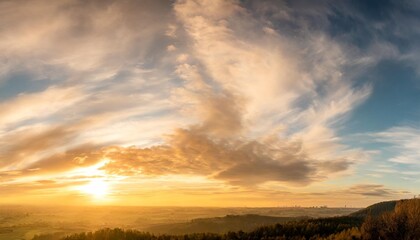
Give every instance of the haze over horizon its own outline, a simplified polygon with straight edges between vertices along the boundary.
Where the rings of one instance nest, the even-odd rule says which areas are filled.
[[[33,0],[0,1],[0,204],[32,204],[85,205],[261,207],[327,205],[333,207],[351,206],[363,207],[379,201],[407,198],[420,194],[420,29],[420,2],[407,0],[338,1],[284,0],[121,0],[67,0],[59,1]]]

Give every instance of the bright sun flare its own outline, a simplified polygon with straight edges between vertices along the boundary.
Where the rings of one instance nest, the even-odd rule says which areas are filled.
[[[92,196],[99,199],[103,199],[109,192],[109,186],[107,182],[106,182],[102,179],[93,179],[87,184],[83,186],[81,186],[79,190],[84,193]]]

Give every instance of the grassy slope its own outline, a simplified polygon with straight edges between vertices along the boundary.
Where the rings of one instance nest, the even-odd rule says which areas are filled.
[[[385,212],[389,212],[394,211],[396,205],[398,201],[387,201],[383,202],[380,202],[372,205],[360,210],[353,213],[348,216],[358,217],[362,217],[363,218],[369,215],[376,216],[378,216],[384,213]]]

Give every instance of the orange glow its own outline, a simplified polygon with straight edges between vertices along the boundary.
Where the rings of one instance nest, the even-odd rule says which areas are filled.
[[[94,179],[89,182],[89,183],[78,188],[78,190],[85,194],[89,195],[97,199],[101,200],[106,198],[106,197],[109,193],[109,185],[105,180],[101,179]]]

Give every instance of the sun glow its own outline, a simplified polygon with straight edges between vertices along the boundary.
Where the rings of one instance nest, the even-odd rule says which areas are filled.
[[[97,199],[104,199],[109,193],[109,184],[103,179],[94,179],[89,182],[89,183],[85,185],[80,187],[79,190],[84,193],[88,195],[90,195]]]

